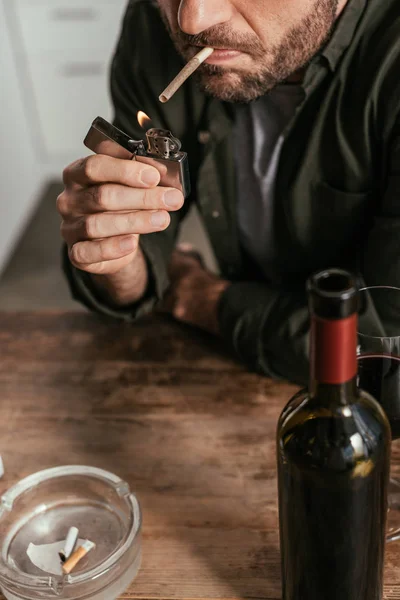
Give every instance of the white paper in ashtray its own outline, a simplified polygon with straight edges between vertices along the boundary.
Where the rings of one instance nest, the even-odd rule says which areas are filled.
[[[27,554],[31,561],[36,567],[49,574],[59,576],[63,576],[62,564],[58,553],[63,551],[65,543],[65,539],[61,541],[49,544],[40,545],[30,544],[27,549]],[[79,539],[76,545],[81,546],[86,540],[84,539]]]

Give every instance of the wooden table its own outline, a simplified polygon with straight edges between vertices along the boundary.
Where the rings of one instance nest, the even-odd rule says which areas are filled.
[[[84,313],[47,313],[0,313],[0,450],[5,462],[6,474],[0,485],[1,492],[22,477],[38,470],[65,464],[82,464],[100,467],[116,473],[128,481],[141,500],[144,515],[143,560],[140,574],[123,598],[231,599],[244,598],[281,599],[275,457],[275,427],[279,412],[296,388],[248,373],[214,341],[207,337],[159,318],[145,320],[133,326],[103,320]],[[400,599],[400,542],[388,546],[385,599]],[[394,469],[399,471],[400,454],[394,454]]]

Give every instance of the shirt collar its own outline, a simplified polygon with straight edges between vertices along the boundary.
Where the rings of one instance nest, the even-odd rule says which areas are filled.
[[[367,0],[349,0],[334,29],[333,34],[321,53],[327,60],[332,71],[335,71],[338,63],[344,52],[350,45],[354,36],[357,27],[363,15]]]
[[[319,55],[325,57],[332,71],[335,71],[339,61],[345,51],[350,45],[354,36],[357,27],[363,15],[368,0],[348,0],[348,3],[339,18],[334,28],[332,36]],[[231,126],[234,119],[235,107],[229,103],[224,103],[214,98],[208,98],[210,126],[210,133],[217,141],[223,138],[231,130]],[[303,85],[307,87],[307,80],[311,74],[309,68]]]

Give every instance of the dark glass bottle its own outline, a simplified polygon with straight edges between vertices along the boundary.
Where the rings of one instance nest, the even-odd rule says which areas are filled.
[[[381,600],[383,593],[383,572],[388,479],[390,456],[390,428],[383,410],[373,398],[357,388],[357,361],[356,357],[358,292],[355,280],[348,272],[332,269],[314,275],[307,284],[311,320],[311,342],[310,355],[311,373],[309,390],[298,393],[284,409],[279,420],[277,432],[277,448],[283,600]]]

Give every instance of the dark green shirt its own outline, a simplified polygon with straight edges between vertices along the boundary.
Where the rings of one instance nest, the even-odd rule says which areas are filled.
[[[64,263],[74,296],[92,309],[130,321],[152,309],[168,288],[167,265],[181,221],[191,201],[196,202],[207,230],[223,277],[233,282],[222,297],[219,314],[222,335],[248,367],[263,373],[303,382],[307,381],[309,321],[304,283],[311,273],[327,267],[341,267],[356,272],[367,285],[400,285],[400,0],[350,0],[328,44],[309,64],[304,82],[305,99],[286,129],[276,183],[274,218],[276,245],[274,272],[278,274],[272,282],[264,279],[240,246],[238,237],[233,142],[234,106],[203,96],[191,78],[169,103],[161,105],[157,97],[183,65],[173,46],[155,6],[148,0],[132,0],[129,5],[112,67],[111,80],[116,125],[134,137],[144,137],[135,119],[137,110],[144,110],[158,127],[166,127],[182,140],[184,150],[188,152],[194,192],[183,210],[172,214],[172,223],[166,231],[141,237],[141,244],[149,266],[151,284],[145,298],[137,305],[119,309],[108,304],[96,294],[87,275],[70,266],[66,254]],[[384,326],[389,335],[400,334],[400,307],[377,306],[380,324],[372,313],[366,316],[371,328]],[[201,131],[208,131],[210,136],[198,135]]]

